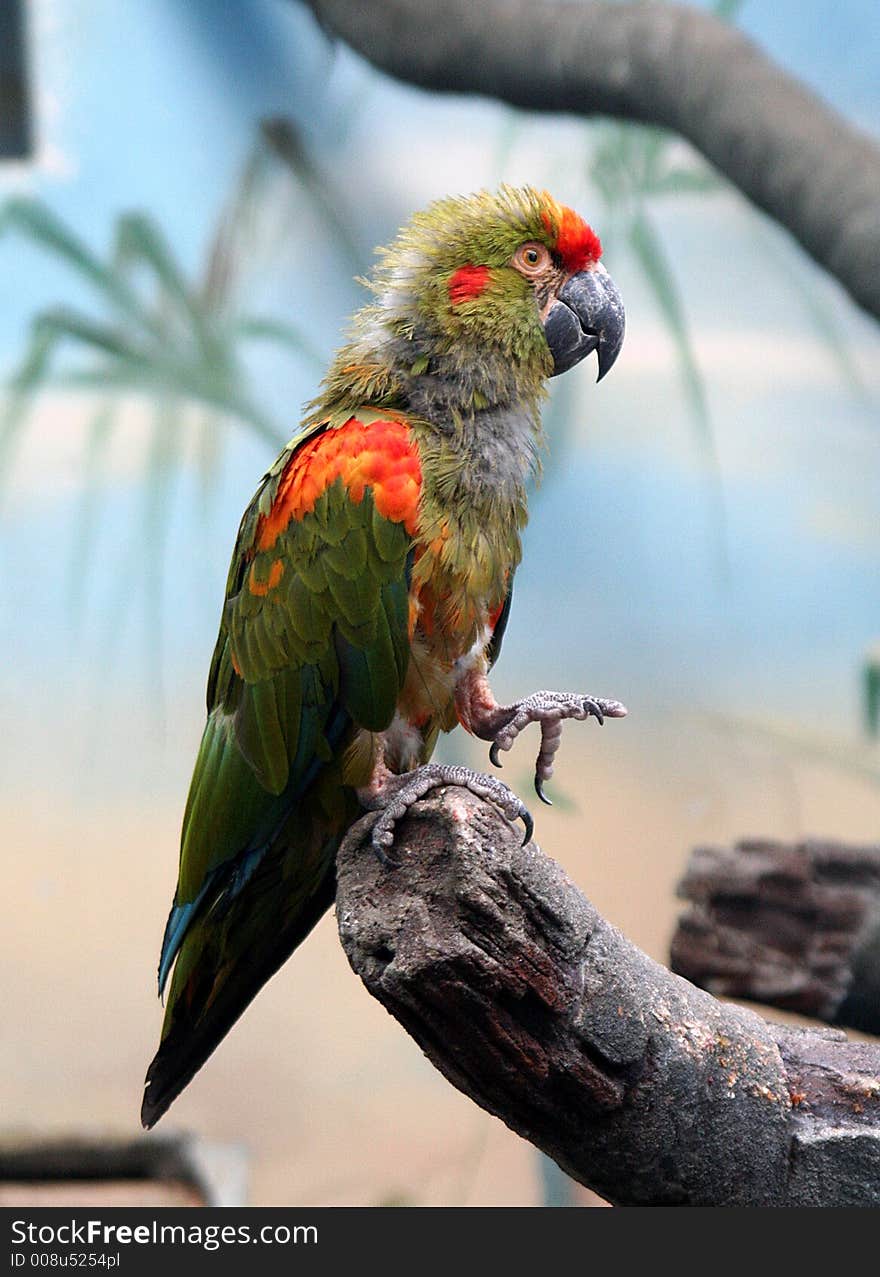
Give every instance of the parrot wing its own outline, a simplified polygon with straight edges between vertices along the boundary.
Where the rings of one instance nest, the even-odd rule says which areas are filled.
[[[208,716],[184,813],[178,885],[165,933],[159,971],[160,991],[174,965],[160,1049],[148,1072],[142,1119],[150,1126],[184,1087],[258,990],[333,902],[335,850],[358,809],[351,786],[367,779],[342,775],[346,752],[359,728],[381,732],[392,720],[409,661],[408,588],[420,477],[418,454],[404,418],[365,411],[339,424],[324,422],[297,435],[266,476],[242,520],[227,583],[226,600],[208,682]]]

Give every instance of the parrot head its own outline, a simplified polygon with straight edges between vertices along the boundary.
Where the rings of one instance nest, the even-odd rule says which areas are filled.
[[[389,247],[379,250],[379,264],[368,283],[375,300],[358,314],[350,343],[341,351],[327,381],[323,405],[357,382],[357,397],[388,404],[400,402],[417,410],[425,403],[467,412],[497,404],[538,400],[547,378],[567,371],[595,350],[600,380],[616,360],[624,338],[624,310],[620,295],[602,263],[600,238],[578,214],[537,189],[503,186],[498,192],[443,198],[414,216]]]
[[[377,286],[383,309],[398,321],[399,331],[416,335],[421,328],[439,347],[478,344],[501,347],[510,358],[538,356],[551,376],[568,370],[593,350],[598,351],[599,379],[609,370],[620,350],[624,334],[624,311],[620,295],[600,260],[600,239],[576,212],[557,203],[547,192],[504,187],[497,193],[443,199],[416,215],[389,249],[383,251]]]

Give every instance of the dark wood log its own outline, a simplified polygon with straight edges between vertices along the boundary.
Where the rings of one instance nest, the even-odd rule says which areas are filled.
[[[809,254],[835,276],[866,311],[880,318],[880,219],[877,196],[880,185],[880,150],[873,139],[853,126],[766,55],[740,31],[703,10],[675,4],[609,3],[605,0],[545,0],[538,8],[529,0],[305,0],[325,29],[390,75],[437,92],[477,93],[531,110],[610,116],[664,126],[682,135],[751,200],[793,234]]]
[[[565,1171],[615,1204],[746,1205],[880,1205],[880,1048],[850,1042],[835,1029],[801,1030],[767,1023],[750,1010],[718,1001],[652,961],[602,918],[559,867],[489,807],[462,790],[448,789],[420,804],[399,826],[394,851],[401,863],[395,870],[381,866],[365,841],[372,821],[368,816],[351,833],[339,853],[337,911],[341,940],[354,970],[453,1084],[551,1156]]]
[[[766,840],[743,840],[730,849],[700,848],[693,852],[678,891],[691,907],[681,917],[671,945],[671,965],[675,971],[714,994],[749,999],[867,1032],[880,1033],[880,845],[858,847],[818,840],[789,844]]]

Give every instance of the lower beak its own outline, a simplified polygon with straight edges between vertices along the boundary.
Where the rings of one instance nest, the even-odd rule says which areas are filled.
[[[621,348],[625,330],[625,312],[620,294],[604,267],[598,263],[589,269],[572,276],[567,280],[547,314],[544,324],[544,332],[554,363],[552,376],[565,372],[593,351],[597,351],[599,381],[610,370]]]

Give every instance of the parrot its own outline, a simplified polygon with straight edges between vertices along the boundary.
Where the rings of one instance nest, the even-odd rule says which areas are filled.
[[[600,238],[579,214],[533,186],[502,188],[442,198],[415,215],[378,255],[363,305],[295,435],[264,476],[238,528],[207,686],[207,717],[183,816],[178,879],[158,963],[160,996],[170,980],[159,1047],[146,1076],[141,1121],[151,1128],[196,1074],[260,989],[334,903],[336,853],[346,833],[366,812],[375,813],[368,845],[392,872],[394,827],[413,805],[438,786],[463,786],[523,825],[526,843],[534,823],[522,800],[497,776],[431,760],[438,736],[459,726],[489,745],[494,766],[530,723],[541,728],[534,789],[543,801],[565,721],[624,717],[621,701],[579,693],[536,692],[508,706],[495,701],[488,680],[508,623],[527,512],[527,490],[544,448],[540,411],[549,380],[596,351],[599,380],[615,364],[626,325],[621,296],[602,262]]]

